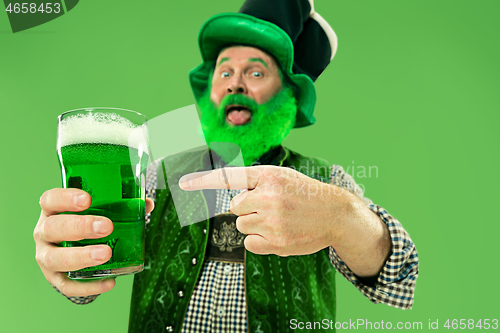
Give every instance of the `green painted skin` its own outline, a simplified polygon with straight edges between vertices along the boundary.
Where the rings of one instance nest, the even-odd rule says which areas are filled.
[[[126,146],[107,144],[92,144],[86,143],[62,147],[58,153],[63,166],[63,187],[68,188],[79,188],[90,194],[92,198],[92,203],[89,209],[82,212],[68,214],[104,216],[112,220],[114,227],[113,231],[109,236],[99,239],[87,239],[79,241],[66,241],[61,244],[66,247],[106,244],[110,246],[113,253],[111,259],[104,264],[79,270],[80,274],[71,272],[70,277],[91,275],[87,272],[108,270],[119,268],[143,265],[144,257],[144,248],[143,244],[144,234],[145,194],[137,183],[134,174],[137,164],[142,164],[142,170],[146,166],[148,159],[147,155],[138,156],[138,150]]]
[[[259,58],[251,58],[247,61],[254,62],[259,62],[263,64],[267,69],[268,67],[268,66],[263,59]],[[219,66],[226,61],[227,61],[231,59],[227,57],[224,57],[219,61],[218,66]]]
[[[259,62],[263,64],[267,69],[268,67],[268,66],[264,60],[260,58],[250,58],[249,61],[254,62]]]

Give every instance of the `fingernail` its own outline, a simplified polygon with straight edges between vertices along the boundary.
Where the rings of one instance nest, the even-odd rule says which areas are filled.
[[[230,202],[230,209],[232,209],[236,206],[240,204],[247,196],[248,194],[248,190],[243,190],[240,194],[236,195]]]
[[[189,189],[192,185],[192,180],[187,177],[182,177],[179,182],[179,187],[180,185],[181,189]]]
[[[85,194],[80,194],[76,196],[75,195],[74,200],[75,206],[77,206],[79,208],[84,208],[86,204],[87,198]]]
[[[93,222],[93,229],[95,233],[100,234],[106,234],[108,230],[108,225],[105,221],[101,220],[97,220]]]
[[[96,248],[92,249],[91,254],[92,259],[96,260],[97,261],[101,261],[105,259],[105,249],[104,249],[100,247],[98,248]]]
[[[102,290],[106,290],[110,288],[107,286],[108,282],[108,281],[113,280],[115,279],[111,278],[107,278],[109,279],[104,279],[100,281],[100,287]]]

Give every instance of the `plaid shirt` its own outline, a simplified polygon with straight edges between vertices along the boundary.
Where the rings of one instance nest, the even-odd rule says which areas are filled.
[[[382,303],[401,309],[408,309],[412,308],[415,284],[418,273],[418,255],[415,247],[409,236],[400,223],[381,207],[374,204],[369,199],[364,198],[361,188],[355,183],[353,178],[345,172],[341,166],[333,165],[331,169],[330,184],[340,187],[354,194],[366,203],[373,212],[377,214],[387,226],[390,234],[392,245],[392,252],[381,271],[375,284],[371,286],[361,282],[337,254],[334,249],[330,246],[330,259],[335,268],[359,290],[374,303]],[[240,263],[225,263],[213,261],[205,261],[202,273],[196,285],[186,313],[182,332],[230,332],[239,333],[247,332],[246,311],[246,302],[244,290],[244,265]],[[225,190],[218,190],[216,201],[216,213],[229,212],[230,200],[242,190]],[[154,199],[156,184],[156,163],[149,168],[148,174],[147,195]],[[66,297],[73,302],[79,304],[87,304],[93,301],[97,296],[86,297]]]

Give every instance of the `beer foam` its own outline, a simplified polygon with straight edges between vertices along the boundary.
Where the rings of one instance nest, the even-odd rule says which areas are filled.
[[[58,138],[58,149],[67,145],[87,143],[104,143],[128,146],[137,149],[145,149],[147,146],[147,131],[145,125],[136,125],[129,120],[117,114],[113,113],[89,112],[90,113],[72,115],[62,120],[59,125]]]

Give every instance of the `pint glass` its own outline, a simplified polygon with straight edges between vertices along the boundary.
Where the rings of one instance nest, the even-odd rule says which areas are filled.
[[[144,266],[145,190],[145,171],[149,156],[146,117],[134,111],[110,108],[89,108],[69,111],[58,116],[58,129],[57,150],[61,168],[63,188],[77,188],[86,191],[92,198],[91,207],[84,211],[70,214],[105,216],[113,222],[114,230],[109,236],[99,239],[85,239],[77,241],[65,241],[61,245],[67,247],[79,247],[89,245],[106,244],[112,248],[112,258],[104,264],[67,273],[70,278],[79,279],[106,277],[136,273],[142,271]]]

